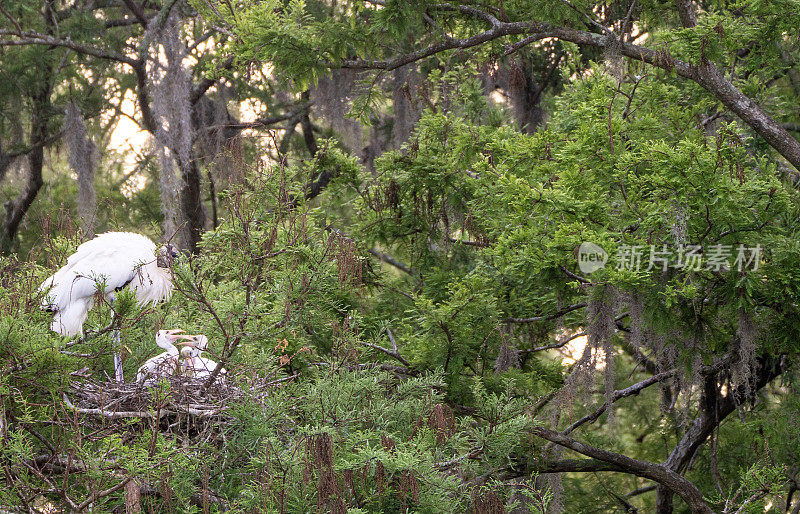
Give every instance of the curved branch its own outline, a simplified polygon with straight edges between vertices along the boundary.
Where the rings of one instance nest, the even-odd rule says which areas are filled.
[[[641,391],[650,386],[674,376],[677,370],[673,369],[665,372],[654,375],[625,389],[614,391],[610,402],[606,402],[595,411],[578,420],[564,430],[562,434],[566,435],[585,423],[589,422],[593,423],[595,421],[614,403],[623,398],[634,395],[638,395]]]

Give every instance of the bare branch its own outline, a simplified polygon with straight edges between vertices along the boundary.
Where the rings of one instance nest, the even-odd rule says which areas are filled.
[[[89,506],[94,503],[99,499],[112,494],[122,488],[133,478],[127,477],[117,484],[105,490],[101,491],[95,492],[87,499],[82,503],[75,508],[76,512],[81,512]]]
[[[531,349],[527,349],[519,350],[519,353],[532,353],[554,349],[562,348],[564,346],[568,343],[577,338],[586,336],[586,332],[577,332],[564,339],[553,344],[536,347]]]
[[[546,31],[543,24],[532,22],[503,23],[490,15],[483,13],[487,18],[492,20],[492,28],[469,38],[461,39],[447,37],[445,41],[435,43],[427,47],[396,58],[388,61],[379,61],[359,59],[347,59],[338,64],[332,63],[327,64],[333,68],[338,67],[356,69],[381,69],[390,71],[444,51],[457,48],[462,49],[474,47],[499,38],[510,35],[537,33],[539,40],[550,36]],[[447,6],[455,10],[462,12],[470,11],[475,13],[480,12],[473,8],[459,5],[457,10],[454,6]],[[440,10],[445,10],[445,6],[438,6]]]
[[[13,24],[15,28],[18,33],[22,33],[23,31],[19,23],[18,22],[7,10],[3,8],[2,4],[0,4],[0,13],[1,13]]]
[[[595,459],[561,459],[563,460],[546,461],[535,465],[535,471],[542,474],[572,472],[592,472],[607,471],[627,473],[628,471],[621,466]]]
[[[302,105],[302,106],[295,110],[284,114],[268,117],[259,118],[251,122],[244,122],[219,125],[214,125],[206,128],[210,129],[221,127],[236,129],[241,130],[252,128],[264,128],[269,127],[283,121],[288,120],[296,116],[300,115],[314,103],[310,102]]]
[[[648,486],[642,487],[630,492],[625,495],[627,497],[632,497],[647,493],[653,491],[657,489],[657,485],[652,485]]]
[[[390,339],[393,344],[393,349],[385,348],[375,344],[364,341],[361,342],[362,345],[375,349],[384,353],[397,360],[407,367],[412,369],[412,365],[404,358],[400,355],[396,348],[396,344],[393,340],[393,336],[391,336]]]
[[[369,253],[373,255],[383,262],[384,262],[412,276],[416,273],[407,265],[396,259],[390,255],[379,251],[375,249],[368,249]]]

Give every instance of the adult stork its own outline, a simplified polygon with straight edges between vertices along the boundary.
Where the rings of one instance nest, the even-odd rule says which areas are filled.
[[[219,365],[216,361],[201,356],[202,352],[206,350],[208,346],[208,338],[204,335],[192,335],[184,342],[185,346],[181,350],[182,363],[186,370],[184,375],[202,379],[209,377]],[[224,384],[227,371],[222,367],[217,376],[217,380],[220,384]]]
[[[83,325],[94,303],[97,292],[101,292],[112,303],[116,292],[127,286],[133,290],[140,306],[170,299],[172,288],[171,264],[178,254],[174,247],[168,244],[159,248],[146,236],[128,232],[106,232],[80,245],[75,253],[68,257],[67,263],[54,274],[43,282],[39,289],[46,292],[41,307],[54,313],[51,329],[64,336],[82,335]],[[121,359],[115,347],[114,352],[115,375],[118,382],[123,382]],[[115,330],[115,343],[119,343],[119,332]]]
[[[156,345],[167,351],[149,359],[138,369],[137,376],[137,382],[143,383],[147,383],[164,376],[176,375],[182,371],[182,366],[179,366],[179,361],[180,353],[175,344],[183,345],[190,344],[193,336],[181,334],[184,330],[178,329],[172,330],[161,330],[156,333]],[[178,342],[179,339],[188,339],[189,341]]]

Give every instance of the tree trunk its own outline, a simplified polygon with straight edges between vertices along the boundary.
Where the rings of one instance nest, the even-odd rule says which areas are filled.
[[[196,253],[199,241],[205,229],[206,217],[205,211],[202,200],[201,173],[196,159],[192,158],[189,163],[178,162],[181,170],[183,188],[181,198],[183,213],[187,224],[188,238],[188,248],[192,253]]]
[[[137,514],[141,513],[141,492],[139,483],[134,479],[132,479],[125,484],[125,514]]]
[[[5,203],[5,215],[0,236],[0,251],[8,253],[18,232],[21,222],[31,206],[43,184],[43,177],[42,173],[44,157],[44,144],[47,134],[47,126],[49,117],[50,97],[52,86],[48,69],[46,75],[33,98],[33,109],[31,119],[31,130],[30,141],[32,149],[28,156],[29,160],[29,171],[28,180],[24,189],[16,199]]]
[[[97,163],[97,149],[90,136],[81,110],[74,100],[69,103],[65,112],[63,127],[64,137],[69,151],[68,162],[78,179],[77,212],[81,227],[81,236],[83,240],[91,239],[95,234],[95,224],[97,213],[96,195],[94,184],[94,174]]]
[[[705,378],[703,395],[700,400],[700,414],[683,436],[667,460],[663,463],[663,467],[673,472],[681,474],[685,471],[694,455],[723,420],[740,405],[747,401],[747,391],[744,385],[736,388],[726,396],[720,396],[716,373]],[[781,358],[762,357],[757,360],[758,366],[752,390],[755,393],[781,374],[783,367]],[[661,485],[657,488],[657,514],[671,514],[673,510],[673,491]]]

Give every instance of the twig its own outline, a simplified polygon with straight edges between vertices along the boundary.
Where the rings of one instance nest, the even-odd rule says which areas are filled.
[[[674,376],[677,371],[675,368],[652,376],[627,388],[620,390],[615,390],[609,402],[607,401],[592,413],[583,417],[575,422],[563,431],[562,434],[566,435],[585,423],[596,421],[600,416],[604,412],[610,407],[610,405],[623,398],[633,395],[638,395],[644,389],[652,385]]]
[[[566,307],[554,313],[526,318],[516,318],[510,317],[503,320],[506,323],[528,323],[551,320],[555,319],[575,310],[586,307],[587,303],[578,303]]]
[[[443,471],[451,468],[463,461],[469,459],[473,459],[479,455],[485,450],[483,445],[480,447],[474,448],[467,453],[449,461],[435,463],[435,467],[440,471]]]
[[[87,499],[82,503],[75,508],[76,512],[81,512],[90,505],[96,501],[101,498],[109,495],[124,487],[133,477],[128,477],[119,483],[103,491],[98,492],[94,493]]]
[[[643,487],[630,492],[625,495],[628,497],[632,497],[640,495],[657,489],[657,485],[651,485],[649,486]]]
[[[3,8],[2,4],[0,4],[0,13],[1,13],[6,16],[16,29],[17,33],[22,33],[23,31],[19,23],[18,22],[8,11]]]
[[[408,274],[413,276],[415,274],[413,269],[412,269],[407,265],[396,259],[392,256],[374,249],[368,249],[369,253],[375,256],[380,260]]]
[[[408,368],[412,368],[413,367],[406,359],[401,356],[397,350],[397,346],[395,341],[389,329],[387,329],[387,333],[391,342],[392,342],[393,348],[391,349],[385,348],[372,343],[361,341],[362,345],[378,350],[386,354],[402,363],[402,364]]]
[[[553,344],[537,347],[530,349],[524,349],[519,351],[519,353],[531,353],[553,349],[561,348],[571,341],[580,337],[586,336],[586,332],[578,332],[563,340]]]

